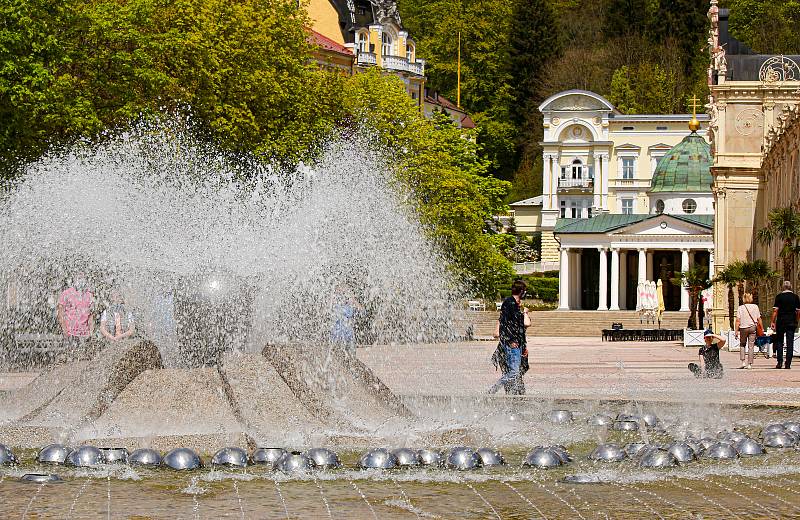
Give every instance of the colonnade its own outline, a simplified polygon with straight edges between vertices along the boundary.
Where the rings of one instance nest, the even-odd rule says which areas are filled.
[[[599,303],[597,310],[604,311],[608,310],[617,311],[625,307],[620,305],[626,298],[626,284],[621,282],[627,279],[627,254],[638,254],[637,264],[638,268],[637,284],[648,280],[653,281],[654,275],[653,257],[654,249],[645,248],[623,249],[616,247],[597,247],[599,254]],[[580,255],[583,248],[575,247],[561,247],[560,252],[559,295],[559,310],[579,309],[580,293]],[[704,250],[693,248],[680,248],[681,256],[680,272],[686,272],[690,267],[690,252]],[[689,292],[685,288],[681,292],[680,311],[689,311]],[[714,249],[706,249],[709,253],[709,273],[714,273]],[[610,284],[608,278],[608,255],[609,251],[611,255]],[[671,248],[664,248],[660,250],[676,250]],[[574,261],[576,266],[572,267]],[[610,285],[610,296],[608,293]]]

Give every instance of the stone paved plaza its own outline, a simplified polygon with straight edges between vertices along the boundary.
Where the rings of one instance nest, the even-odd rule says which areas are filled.
[[[528,337],[531,369],[525,377],[527,396],[557,399],[611,399],[655,401],[689,401],[704,400],[716,403],[734,403],[800,406],[800,362],[791,370],[774,370],[775,360],[757,356],[752,370],[739,370],[739,352],[722,351],[720,356],[726,371],[723,380],[696,380],[687,369],[687,363],[697,360],[697,348],[686,348],[676,342],[603,342],[598,338],[564,338]],[[444,395],[482,395],[499,376],[489,360],[497,343],[489,342],[465,342],[453,344],[381,346],[359,349],[359,356],[392,390],[401,395],[439,396]]]

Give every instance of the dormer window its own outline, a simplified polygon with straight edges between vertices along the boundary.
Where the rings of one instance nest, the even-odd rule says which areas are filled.
[[[406,47],[406,58],[410,64],[411,63],[413,62],[414,50],[414,49],[413,45],[409,44]]]

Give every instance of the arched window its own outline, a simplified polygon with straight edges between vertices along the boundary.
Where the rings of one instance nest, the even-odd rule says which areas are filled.
[[[365,32],[359,32],[357,35],[357,48],[359,52],[363,52],[365,53],[369,51],[369,35]]]
[[[661,214],[664,212],[665,208],[665,202],[659,198],[656,202],[656,204],[655,209],[657,214]]]
[[[571,171],[573,179],[581,179],[583,174],[583,167],[582,163],[579,159],[575,159],[572,163],[572,171]]]
[[[684,213],[688,214],[692,214],[696,211],[697,207],[697,202],[693,199],[685,199],[682,204],[682,206]]]
[[[385,32],[384,31],[382,38],[382,55],[387,56],[393,56],[393,39],[391,35]]]

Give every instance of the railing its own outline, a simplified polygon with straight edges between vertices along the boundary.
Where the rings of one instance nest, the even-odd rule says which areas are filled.
[[[406,57],[387,55],[382,55],[382,68],[389,70],[402,71],[409,72],[416,75],[424,76],[425,70],[425,60],[417,60],[411,63]],[[360,66],[373,66],[377,65],[377,57],[375,53],[371,53],[359,51],[357,54],[357,64]]]
[[[377,64],[377,58],[375,53],[363,52],[359,51],[357,55],[357,64],[360,65],[373,65],[373,66]]]
[[[583,179],[559,178],[558,186],[560,189],[577,188],[593,188],[593,179]]]
[[[513,266],[516,274],[530,274],[536,272],[541,272],[558,270],[561,264],[557,261],[554,262],[540,261],[538,262],[533,262],[515,263]]]
[[[609,181],[611,186],[617,188],[645,188],[650,186],[650,180],[644,179],[613,179]]]

